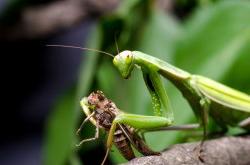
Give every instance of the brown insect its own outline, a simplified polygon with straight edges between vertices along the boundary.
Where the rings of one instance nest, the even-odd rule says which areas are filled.
[[[110,100],[106,98],[102,91],[97,91],[92,93],[87,97],[83,98],[81,101],[81,105],[83,110],[87,117],[82,123],[80,127],[77,132],[78,134],[85,122],[89,120],[96,126],[96,130],[95,137],[87,139],[82,140],[77,146],[79,146],[83,143],[89,141],[96,140],[99,136],[99,128],[104,129],[108,133],[110,129],[114,119],[118,114],[123,113],[120,109],[118,109],[114,103]],[[113,142],[123,156],[128,160],[135,158],[135,156],[133,151],[132,146],[145,156],[150,155],[160,155],[160,153],[153,151],[148,147],[143,139],[137,134],[136,129],[127,125],[123,124],[119,124],[115,131],[114,135]],[[103,165],[107,157],[109,150],[109,148],[102,162]]]

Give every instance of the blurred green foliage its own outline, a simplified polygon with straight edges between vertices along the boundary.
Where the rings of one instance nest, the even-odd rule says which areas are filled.
[[[112,14],[104,16],[96,25],[89,36],[89,43],[87,47],[94,48],[117,54],[115,44],[115,35],[120,50],[138,50],[159,58],[190,72],[203,75],[250,94],[250,24],[250,1],[218,1],[204,5],[198,6],[184,22],[179,22],[177,18],[167,14],[154,7],[153,1],[129,0],[131,1],[123,1],[119,9]],[[75,145],[77,142],[75,134],[79,123],[80,118],[83,119],[83,114],[80,110],[79,101],[81,97],[86,96],[92,91],[98,89],[104,91],[107,97],[113,100],[119,108],[127,112],[138,114],[152,114],[151,100],[143,81],[142,75],[138,69],[135,70],[129,80],[123,80],[114,66],[110,57],[101,55],[91,52],[86,52],[84,58],[82,67],[79,73],[79,81],[77,86],[66,92],[64,97],[60,98],[55,107],[54,111],[48,121],[47,132],[44,151],[44,163],[49,165],[66,164],[64,163],[78,164],[80,163]],[[164,80],[169,95],[174,109],[175,120],[175,124],[181,124],[188,123],[195,121],[193,112],[181,95],[168,81]],[[183,132],[159,132],[146,134],[148,144],[155,150],[161,150],[172,144],[183,141]],[[79,156],[84,158],[84,154],[92,148],[102,144],[98,142],[90,142],[82,145]],[[119,163],[125,161],[115,148],[110,155],[111,160],[115,163]],[[93,127],[84,128],[82,138],[88,136],[93,136],[94,131]],[[96,155],[102,158],[105,155]]]

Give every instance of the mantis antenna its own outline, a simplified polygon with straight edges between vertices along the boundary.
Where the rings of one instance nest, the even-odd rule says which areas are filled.
[[[103,51],[94,49],[81,47],[69,45],[58,45],[54,44],[56,45],[47,45],[45,46],[52,47],[58,47],[71,48],[83,50],[93,51],[108,55],[112,57],[114,57],[114,55],[110,53]]]
[[[118,55],[119,53],[120,55],[118,46],[116,36],[116,34],[114,38],[115,39],[115,43]]]

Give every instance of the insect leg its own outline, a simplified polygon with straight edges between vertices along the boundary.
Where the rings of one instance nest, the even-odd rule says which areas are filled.
[[[142,132],[143,133],[149,132],[164,131],[171,131],[186,130],[192,130],[197,129],[201,127],[201,125],[197,123],[193,124],[189,124],[181,125],[176,125],[167,127],[163,127],[152,129],[148,129]]]
[[[146,116],[142,115],[130,114],[123,113],[118,115],[117,116],[114,120],[110,129],[107,142],[107,147],[110,148],[112,144],[113,139],[113,135],[117,126],[118,122],[120,124],[126,124],[132,126],[133,128],[140,129],[152,129],[160,127],[166,127],[172,125],[173,121],[172,119],[169,119],[165,117],[157,116]]]
[[[245,119],[239,123],[239,126],[243,128],[249,128],[250,130],[250,117],[249,117]]]
[[[208,98],[203,98],[200,100],[201,108],[202,106],[201,113],[201,120],[203,128],[203,139],[201,143],[202,143],[201,146],[207,137],[207,131],[208,121],[209,115],[208,113],[209,109],[209,105],[210,105],[208,100],[206,99]]]
[[[105,165],[104,164],[107,158],[109,152],[112,146],[113,140],[113,136],[117,126],[117,122],[115,122],[115,119],[112,123],[111,127],[108,134],[107,144],[107,148],[105,156],[101,164],[101,165]]]
[[[107,154],[110,149],[112,145],[114,132],[115,132],[117,125],[124,124],[131,126],[134,128],[139,129],[150,129],[160,127],[167,126],[172,124],[172,120],[164,117],[156,116],[147,116],[131,114],[127,114],[123,113],[116,116],[117,117],[113,120],[112,125],[109,132],[107,143]],[[141,141],[139,137],[135,135],[131,137],[125,133],[125,134],[128,138],[133,146],[137,148],[138,151],[145,155],[151,155],[151,154],[155,155],[159,155],[159,153],[151,150],[147,147],[143,141]]]
[[[110,150],[110,148],[107,148],[107,150],[104,158],[101,164],[101,165],[105,165],[104,164],[107,158],[108,154]]]
[[[197,79],[198,78],[194,76],[193,78],[192,76],[189,82],[191,86],[195,91],[194,91],[200,98],[199,104],[200,106],[198,110],[199,112],[198,117],[200,117],[200,123],[203,128],[203,139],[201,143],[201,145],[202,145],[207,136],[207,129],[209,116],[208,112],[209,113],[210,104],[211,104],[209,99],[204,95],[202,94],[200,89],[199,88],[199,83]]]
[[[204,163],[204,159],[203,156],[204,158],[203,146],[205,141],[207,137],[207,130],[209,114],[208,114],[210,103],[208,99],[202,95],[201,96],[200,104],[201,106],[201,124],[203,128],[203,138],[199,145],[193,149],[195,150],[193,151],[198,151],[198,155],[197,155],[200,161]],[[198,91],[197,93],[199,93]]]
[[[146,132],[141,132],[140,134],[143,141],[146,142],[145,133]]]
[[[173,122],[173,120],[165,117],[157,116],[149,116],[130,114],[123,113],[118,115],[117,115],[115,119],[113,121],[110,129],[108,134],[107,145],[107,149],[105,157],[102,163],[104,163],[107,157],[109,151],[112,146],[113,140],[113,136],[118,124],[126,124],[132,126],[133,128],[140,129],[149,129],[166,126],[170,126]]]
[[[195,130],[202,127],[201,126],[201,125],[197,123],[193,124],[191,124],[179,125],[175,126],[163,127],[156,128],[152,129],[140,130],[140,135],[144,141],[145,142],[146,142],[145,135],[145,133],[150,132],[165,131],[177,131],[182,130],[186,131],[184,130],[189,131]]]
[[[80,126],[76,133],[78,136],[79,134],[79,133],[81,130],[83,126],[95,113],[94,111],[92,114],[91,114],[86,118],[85,119]]]
[[[98,125],[96,125],[96,129],[95,136],[92,138],[85,139],[80,142],[80,143],[76,145],[77,147],[81,146],[84,142],[91,141],[95,140],[99,138],[99,129]]]
[[[165,116],[165,114],[168,119],[174,120],[172,109],[169,99],[167,94],[160,76],[158,72],[149,70],[144,68],[145,69],[142,69],[144,81],[148,89],[152,99],[152,101],[154,113],[157,116]],[[161,110],[163,109],[164,111]]]

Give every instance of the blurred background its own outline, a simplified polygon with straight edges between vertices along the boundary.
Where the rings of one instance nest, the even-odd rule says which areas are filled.
[[[94,90],[102,90],[108,98],[112,99],[121,110],[137,114],[152,114],[151,102],[139,69],[135,70],[129,80],[123,80],[113,65],[110,57],[93,52],[85,52],[75,49],[51,47],[46,47],[46,44],[59,44],[72,45],[93,48],[116,54],[115,39],[120,50],[138,50],[162,59],[191,73],[203,75],[250,94],[250,1],[246,0],[129,0],[40,0],[36,1],[26,0],[0,0],[0,45],[3,75],[2,95],[4,99],[1,109],[0,165],[6,165],[25,164],[30,165],[44,164],[51,165],[74,164],[100,164],[105,154],[105,132],[101,132],[101,136],[98,140],[84,144],[79,148],[75,147],[79,140],[85,138],[94,136],[95,128],[89,122],[84,128],[81,135],[77,137],[75,133],[81,122],[85,117],[80,109],[79,100]],[[183,132],[158,132],[146,134],[147,143],[155,150],[160,151],[173,144],[195,139],[194,134]],[[194,114],[187,103],[180,94],[169,82],[164,80],[169,95],[174,109],[175,123],[180,124],[195,122]],[[113,146],[106,164],[116,164],[126,161]],[[209,129],[217,129],[216,125],[212,123]],[[230,134],[241,131],[231,129]]]

